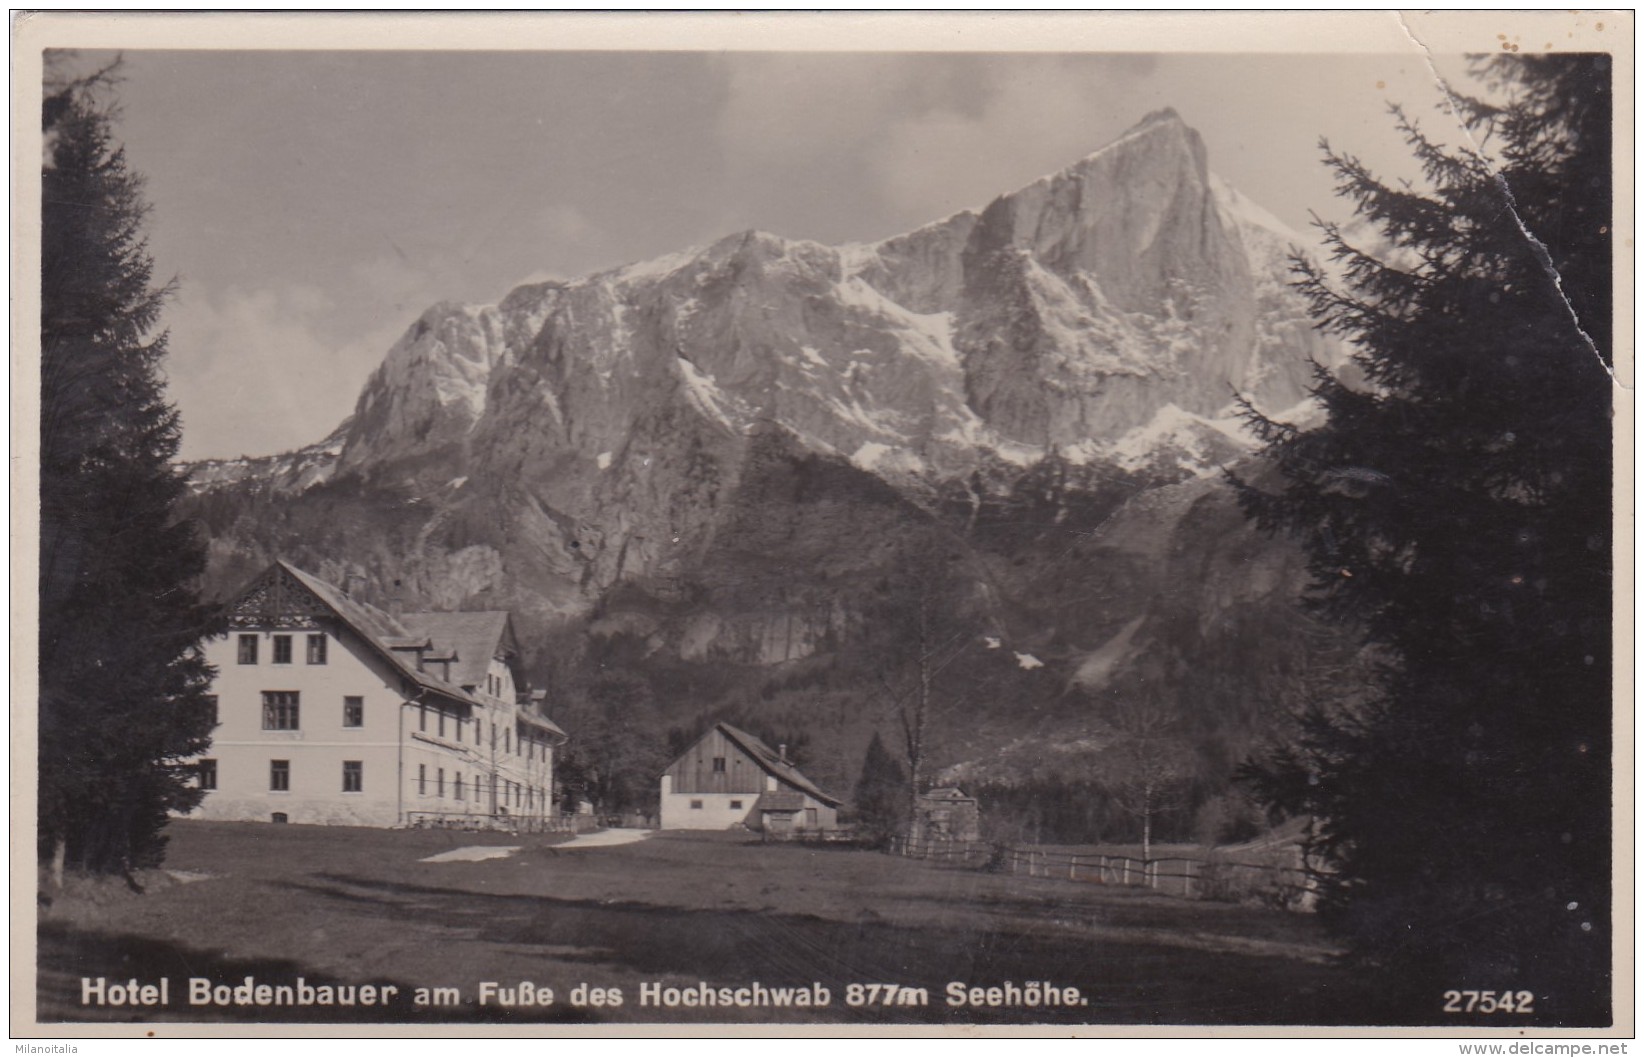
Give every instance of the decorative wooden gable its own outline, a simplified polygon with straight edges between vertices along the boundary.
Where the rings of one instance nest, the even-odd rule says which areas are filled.
[[[231,628],[312,628],[331,621],[335,616],[332,609],[286,570],[274,564],[248,588],[227,610],[228,621]]]

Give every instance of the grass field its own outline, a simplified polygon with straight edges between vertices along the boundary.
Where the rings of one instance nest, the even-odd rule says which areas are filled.
[[[865,851],[751,843],[748,835],[666,832],[635,844],[560,850],[542,838],[182,821],[174,825],[167,869],[142,896],[109,886],[70,888],[41,911],[38,1014],[43,1021],[439,1021],[560,1022],[625,1021],[1333,1024],[1407,1019],[1368,1006],[1310,916],[1157,896],[1144,891],[952,869]],[[189,977],[233,986],[249,975],[266,984],[395,984],[394,1001],[376,1007],[191,1006],[183,994]],[[642,987],[739,986],[825,987],[831,996],[826,1007],[641,1006]],[[1079,990],[1072,1006],[949,1006],[948,984],[998,986],[1042,981]],[[112,981],[171,979],[169,1007],[82,1006],[82,977]],[[553,1005],[480,1003],[482,982],[553,988]],[[510,856],[473,862],[423,863],[422,858],[457,846],[523,844]],[[894,984],[893,1005],[847,1005],[850,984]],[[571,1005],[578,984],[621,991],[623,1005]],[[414,1004],[417,987],[455,989],[456,1005]]]

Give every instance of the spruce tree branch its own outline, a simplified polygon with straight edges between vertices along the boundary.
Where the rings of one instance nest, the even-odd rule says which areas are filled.
[[[1620,379],[1582,323],[1574,305],[1565,293],[1562,278],[1545,243],[1528,228],[1510,186],[1498,167],[1492,166],[1484,155],[1482,145],[1474,136],[1467,121],[1458,121],[1458,126],[1470,149],[1495,183],[1517,228],[1555,289],[1572,323],[1596,361],[1614,385],[1630,391],[1635,387]],[[1436,67],[1429,46],[1417,36],[1408,23],[1402,11],[1394,11],[1395,17],[1408,38],[1419,50],[1450,110],[1458,116],[1469,108],[1465,107]]]

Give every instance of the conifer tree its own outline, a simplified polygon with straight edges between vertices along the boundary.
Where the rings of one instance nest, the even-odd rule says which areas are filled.
[[[855,788],[853,800],[860,836],[868,843],[876,847],[882,846],[903,827],[908,818],[907,804],[909,793],[907,779],[901,766],[885,747],[879,734],[875,732],[866,750],[859,780]]]
[[[1360,631],[1381,672],[1367,705],[1314,707],[1297,743],[1247,773],[1271,805],[1315,818],[1324,915],[1364,965],[1409,988],[1417,1009],[1438,1017],[1442,988],[1533,991],[1536,1017],[1568,1024],[1602,1023],[1609,1015],[1611,706],[1610,79],[1604,55],[1507,56],[1474,66],[1508,101],[1495,105],[1460,99],[1456,108],[1479,147],[1441,148],[1400,112],[1394,114],[1425,173],[1424,185],[1387,184],[1354,158],[1323,147],[1341,193],[1378,235],[1374,245],[1357,244],[1337,225],[1321,225],[1338,271],[1297,263],[1318,324],[1347,338],[1362,381],[1318,370],[1314,392],[1328,418],[1305,431],[1249,412],[1277,477],[1238,483],[1245,508],[1264,528],[1296,534],[1309,553],[1313,605]]]
[[[173,465],[180,437],[179,417],[164,394],[165,334],[155,332],[169,288],[154,288],[143,228],[146,211],[141,182],[111,134],[111,67],[85,78],[48,81],[43,109],[42,212],[39,660],[39,835],[41,852],[61,868],[122,873],[159,862],[168,813],[198,803],[184,759],[205,750],[214,721],[207,693],[211,673],[196,648],[211,624],[191,585],[204,568],[204,549],[191,527],[173,516],[185,485]]]

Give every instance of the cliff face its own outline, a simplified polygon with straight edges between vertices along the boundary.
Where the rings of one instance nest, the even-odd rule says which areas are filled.
[[[195,466],[195,509],[213,536],[211,579],[219,592],[276,553],[332,576],[352,570],[383,596],[397,580],[408,603],[514,608],[528,637],[554,627],[639,638],[652,656],[759,668],[843,655],[873,624],[873,587],[902,564],[908,527],[940,527],[965,552],[978,623],[1042,645],[1058,695],[1090,682],[1087,653],[1107,648],[1117,673],[1163,641],[1147,622],[1159,604],[1092,570],[1042,567],[1058,538],[1098,548],[1111,525],[1153,524],[1149,540],[1174,539],[1181,512],[1145,503],[1148,494],[1181,482],[1227,501],[1210,473],[1250,449],[1229,410],[1236,391],[1275,411],[1303,400],[1311,356],[1332,363],[1339,355],[1308,326],[1304,305],[1286,285],[1290,237],[1277,222],[1210,173],[1200,136],[1164,110],[1077,164],[988,204],[876,244],[831,247],[750,230],[697,249],[570,282],[521,286],[495,306],[434,305],[397,342],[361,393],[352,418],[322,443],[281,456]],[[1237,583],[1226,591],[1243,605],[1277,590],[1270,571]],[[987,522],[1015,517],[1031,492],[1038,525],[999,537]],[[1077,603],[1078,589],[1102,583],[1100,607]],[[1196,536],[1180,546],[1216,552],[1225,542]],[[1140,619],[1117,649],[1112,637]]]
[[[1151,116],[1121,139],[1056,176],[997,200],[984,212],[965,251],[965,295],[958,322],[971,404],[1003,437],[1033,445],[1074,446],[1142,425],[1166,402],[1205,416],[1227,405],[1229,392],[1244,383],[1258,315],[1250,262],[1236,218],[1224,215],[1211,191],[1202,141],[1169,110]]]

